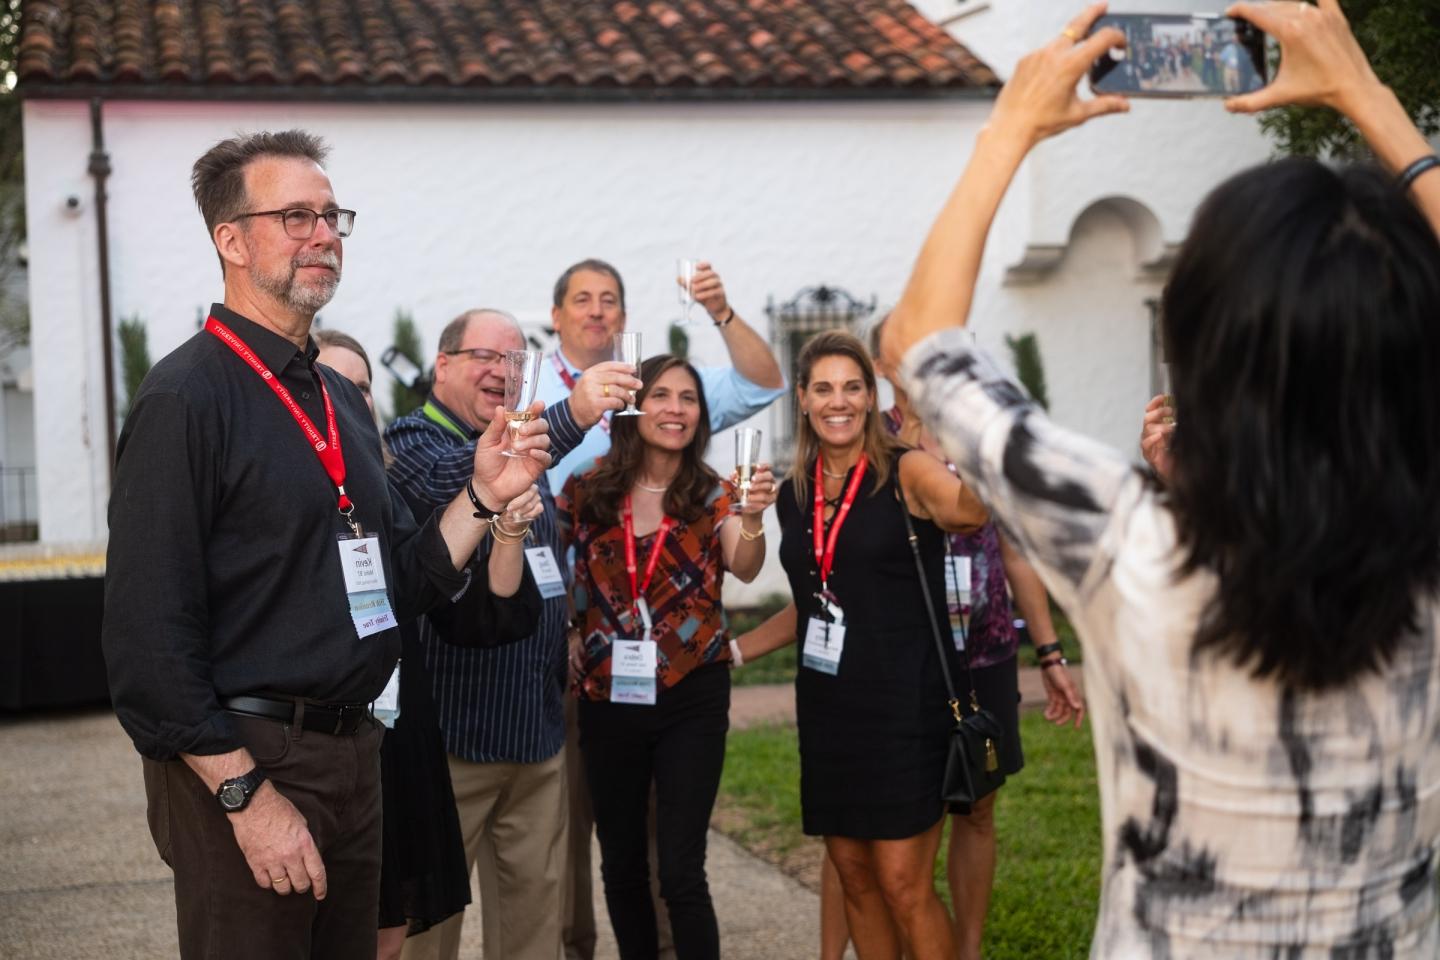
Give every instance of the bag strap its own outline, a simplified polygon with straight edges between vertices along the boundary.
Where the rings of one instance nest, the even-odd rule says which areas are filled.
[[[914,559],[928,617],[930,622],[949,699],[949,705],[957,724],[962,722],[961,703],[957,696],[950,671],[946,647],[934,609],[933,601],[918,544],[918,540],[901,484],[897,476],[896,481],[896,492],[907,532],[907,537]],[[970,687],[970,704],[972,712],[978,712],[978,698],[975,691],[970,665],[968,643],[962,619],[962,640],[967,682]]]

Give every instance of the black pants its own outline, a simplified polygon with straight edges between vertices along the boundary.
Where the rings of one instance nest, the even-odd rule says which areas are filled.
[[[372,721],[353,735],[331,736],[260,718],[233,716],[238,735],[275,786],[305,817],[326,869],[329,890],[326,900],[317,902],[311,893],[281,896],[258,885],[237,844],[231,822],[198,776],[182,761],[143,760],[149,823],[158,852],[174,872],[180,955],[184,960],[348,960],[375,957],[381,852],[380,725]]]
[[[707,832],[723,766],[730,694],[729,666],[715,663],[692,672],[671,688],[659,691],[655,707],[582,701],[579,706],[580,742],[601,852],[606,903],[622,960],[655,960],[658,953],[656,919],[650,895],[646,821],[649,789],[653,778],[657,799],[657,840],[660,886],[672,927],[677,957],[681,960],[719,960],[719,932],[705,872]]]

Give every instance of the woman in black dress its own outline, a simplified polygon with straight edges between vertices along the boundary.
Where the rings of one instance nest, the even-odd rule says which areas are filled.
[[[877,410],[874,365],[858,339],[838,330],[815,336],[801,352],[797,365],[798,422],[794,464],[776,502],[782,533],[780,555],[795,599],[789,607],[738,640],[745,662],[793,641],[802,647],[796,684],[804,831],[823,836],[844,888],[847,921],[860,959],[899,958],[902,947],[916,960],[951,960],[955,950],[949,918],[934,888],[933,871],[945,811],[941,791],[952,714],[902,512],[909,506],[938,620],[944,623],[943,531],[972,532],[988,519],[983,507],[941,462],[921,452],[906,452],[889,437]]]

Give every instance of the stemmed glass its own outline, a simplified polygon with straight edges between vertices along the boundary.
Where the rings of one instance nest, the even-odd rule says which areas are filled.
[[[748,504],[748,496],[754,471],[758,467],[762,430],[743,427],[734,431],[736,470],[740,494],[739,501],[731,506],[731,513],[740,513]]]
[[[519,430],[523,424],[533,418],[530,408],[536,397],[543,354],[540,350],[509,350],[505,354],[505,391],[504,404],[506,421],[512,435],[512,442],[518,438]],[[502,453],[511,457],[529,456],[507,447]]]
[[[614,336],[614,359],[633,368],[636,378],[640,376],[641,356],[641,334],[637,332],[622,332]],[[643,411],[636,409],[634,395],[631,394],[625,409],[616,412],[615,416],[626,416],[643,415]]]
[[[682,258],[676,260],[676,270],[678,285],[678,298],[683,308],[682,325],[691,325],[691,309],[695,301],[693,296],[692,285],[699,261],[695,259]]]

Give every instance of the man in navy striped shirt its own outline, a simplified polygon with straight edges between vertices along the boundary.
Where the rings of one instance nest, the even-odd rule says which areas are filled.
[[[516,644],[494,649],[457,648],[439,641],[427,619],[419,625],[444,737],[469,869],[479,869],[485,956],[521,960],[555,960],[560,952],[567,800],[563,748],[565,742],[566,632],[569,606],[564,583],[544,586],[546,559],[556,575],[568,581],[565,556],[559,540],[552,494],[543,475],[539,483],[545,512],[533,522],[527,559],[546,599],[536,633]],[[422,409],[394,421],[384,433],[393,461],[389,474],[413,505],[444,504],[455,496],[472,472],[475,441],[504,403],[504,352],[527,347],[516,319],[500,310],[470,310],[447,325],[440,338],[433,391]],[[568,397],[545,410],[555,461],[576,447],[607,410],[621,409],[628,392],[642,386],[621,363],[604,362],[587,369]],[[403,957],[456,960],[463,913],[422,934],[408,939]],[[549,558],[534,555],[548,547]]]

